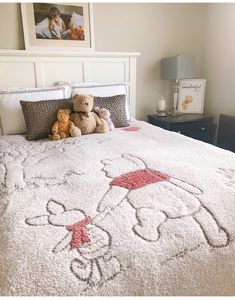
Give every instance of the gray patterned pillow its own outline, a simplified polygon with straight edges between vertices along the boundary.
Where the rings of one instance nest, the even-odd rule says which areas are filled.
[[[58,110],[63,108],[66,109],[71,109],[71,112],[73,106],[71,97],[70,99],[53,100],[31,101],[20,101],[25,120],[26,126],[26,140],[36,140],[44,138],[47,138],[51,131],[53,124],[57,119],[57,114]]]
[[[114,95],[116,96],[102,97],[94,97],[94,107],[104,108],[109,110],[111,115],[111,119],[115,127],[125,127],[129,126],[128,120],[127,118],[125,106],[126,104],[126,95]]]

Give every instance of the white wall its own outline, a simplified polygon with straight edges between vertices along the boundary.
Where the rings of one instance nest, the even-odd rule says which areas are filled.
[[[215,116],[217,120],[220,113],[222,113],[235,116],[235,4],[227,4],[208,4],[207,8],[206,17],[207,22],[206,22],[204,46],[204,53],[202,66],[202,73],[205,78],[207,78],[206,101],[206,112],[207,112]]]
[[[143,55],[138,59],[137,78],[137,118],[146,119],[147,114],[151,114],[155,113],[158,94],[163,92],[169,100],[171,88],[171,82],[159,80],[160,58],[178,54],[187,55],[194,55],[197,60],[197,75],[200,76],[202,56],[204,24],[205,20],[205,12],[206,4],[145,4],[141,3],[137,4],[119,3],[95,3],[94,8],[95,39],[97,51],[140,51]],[[19,4],[11,3],[13,4],[0,4],[0,49],[23,49],[23,37],[21,17]],[[10,24],[7,28],[6,24]]]

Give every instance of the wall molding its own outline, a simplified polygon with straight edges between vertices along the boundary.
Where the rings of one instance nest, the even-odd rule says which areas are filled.
[[[35,56],[42,57],[137,57],[141,55],[141,53],[137,52],[95,52],[97,51],[91,52],[93,51],[85,52],[76,52],[62,51],[58,50],[57,52],[53,51],[38,51],[18,50],[10,50],[0,49],[0,56],[12,56],[31,57]]]
[[[36,52],[21,50],[13,50],[5,51],[0,50],[0,89],[15,87],[41,87],[52,86],[58,81],[109,83],[126,82],[128,85],[128,101],[132,116],[136,117],[136,68],[137,58],[141,54],[134,52],[82,52],[77,53],[65,52],[50,53],[46,52]]]

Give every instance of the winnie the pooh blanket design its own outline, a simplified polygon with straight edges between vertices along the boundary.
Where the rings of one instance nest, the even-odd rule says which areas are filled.
[[[207,144],[152,126],[144,122],[135,121],[132,125],[139,130],[127,130],[117,129],[105,135],[96,134],[52,142],[45,140],[34,142],[28,142],[21,136],[7,136],[0,139],[1,162],[0,225],[0,295],[235,295],[235,242],[235,182],[233,176],[235,172],[235,155]]]

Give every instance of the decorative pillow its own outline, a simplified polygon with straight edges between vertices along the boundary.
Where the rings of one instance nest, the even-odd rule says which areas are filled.
[[[129,126],[128,119],[126,113],[125,107],[126,99],[126,95],[114,95],[116,96],[104,97],[94,97],[94,107],[105,108],[109,110],[111,115],[111,119],[115,127],[125,127]]]
[[[55,87],[43,88],[15,88],[0,90],[0,114],[3,132],[5,134],[22,134],[26,132],[26,128],[24,118],[20,104],[20,100],[25,100],[34,101],[43,100],[60,99],[69,98],[71,95],[71,91],[69,86],[53,86]]]
[[[53,124],[57,119],[57,113],[59,109],[63,108],[72,110],[73,105],[71,98],[67,99],[52,100],[34,101],[20,101],[25,120],[26,126],[26,140],[36,140],[44,138],[47,138],[51,131]]]
[[[125,100],[126,98],[125,104],[125,108],[128,121],[132,120],[131,119],[131,116],[129,107],[127,99],[128,99],[128,86],[127,88],[128,83],[91,83],[87,82],[81,83],[75,83],[67,82],[68,85],[70,85],[72,95],[77,94],[90,94],[97,97],[108,97],[118,95],[125,95]]]

